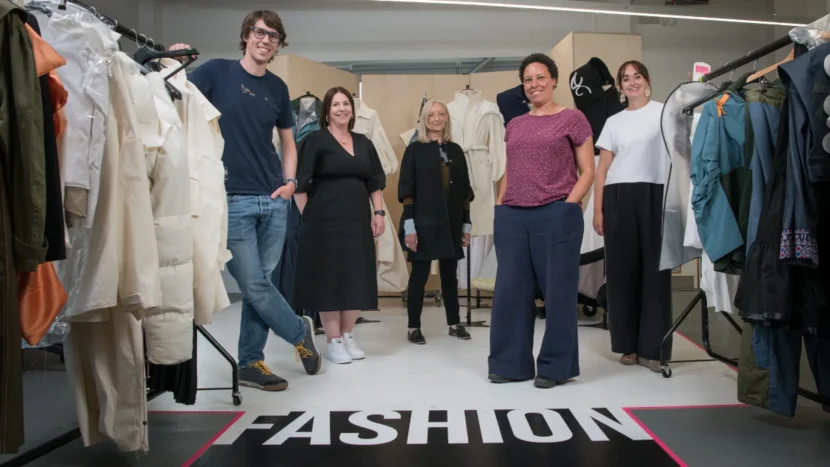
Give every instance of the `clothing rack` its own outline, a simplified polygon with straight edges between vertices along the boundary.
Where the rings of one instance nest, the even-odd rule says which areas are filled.
[[[0,465],[0,467],[21,467],[42,457],[81,437],[81,432],[79,428],[75,428],[61,435],[43,443],[15,457]],[[139,34],[135,29],[129,28],[115,20],[100,13],[92,6],[87,5],[81,2],[69,0],[61,3],[58,8],[64,10],[66,3],[72,3],[87,9],[104,22],[108,24],[123,37],[134,41],[141,46],[147,46],[159,51],[167,50],[164,46],[155,42],[143,34]],[[239,388],[238,364],[231,354],[201,325],[194,325],[195,331],[202,335],[230,364],[232,371],[232,386],[221,388],[197,388],[197,391],[232,390],[232,403],[236,406],[241,405],[242,399]],[[167,391],[147,391],[147,400],[148,402]],[[63,362],[63,350],[62,346],[52,346],[48,351],[58,354]]]
[[[756,61],[762,57],[778,50],[792,44],[792,40],[788,35],[751,52],[742,57],[729,62],[723,66],[712,71],[701,77],[701,81],[706,82],[731,72],[742,66]],[[711,96],[708,96],[691,103],[682,109],[685,115],[692,115],[694,109],[711,99]]]
[[[678,318],[663,339],[660,351],[660,364],[661,372],[664,378],[670,378],[673,374],[667,363],[678,363],[718,361],[733,367],[737,367],[738,359],[725,357],[713,351],[711,345],[709,331],[709,316],[708,305],[705,293],[702,289],[685,289],[698,292]],[[667,362],[665,356],[665,351],[667,344],[682,323],[696,307],[700,303],[702,338],[704,349],[711,359],[705,360],[688,360]],[[794,43],[789,36],[785,36],[726,64],[701,77],[701,81],[708,81],[731,72],[742,66],[755,61],[767,55]],[[818,394],[799,387],[798,394],[807,399],[825,406],[830,406],[830,402]],[[710,96],[694,102],[683,108],[682,112],[686,115],[690,115],[696,107],[710,100],[714,96]],[[742,327],[726,313],[721,313],[738,333],[742,335]]]
[[[466,327],[479,327],[484,328],[491,327],[484,321],[472,321],[472,317],[471,313],[472,309],[472,288],[471,265],[470,251],[471,245],[468,245],[466,249],[466,259],[467,281],[466,306],[467,310],[466,315]],[[481,300],[480,291],[477,291],[477,297],[476,308],[481,308]]]

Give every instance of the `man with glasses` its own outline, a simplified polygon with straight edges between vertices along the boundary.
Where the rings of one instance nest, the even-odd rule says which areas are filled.
[[[242,24],[240,39],[241,60],[215,59],[207,61],[189,74],[188,78],[221,113],[219,124],[225,142],[223,160],[226,170],[226,189],[228,197],[228,247],[233,256],[227,268],[236,280],[243,296],[238,353],[240,385],[271,391],[285,390],[288,384],[285,380],[273,374],[264,362],[264,351],[269,329],[294,346],[308,374],[318,374],[322,361],[314,340],[314,324],[309,317],[298,317],[271,281],[272,273],[279,263],[286,234],[287,208],[296,188],[297,151],[293,135],[294,121],[287,84],[266,68],[280,48],[287,45],[285,29],[277,12],[261,10],[248,13]],[[279,132],[281,161],[272,142],[274,126]],[[170,50],[189,48],[186,44],[175,44]]]

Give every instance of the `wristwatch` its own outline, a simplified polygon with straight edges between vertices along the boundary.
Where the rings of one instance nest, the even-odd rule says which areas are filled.
[[[295,186],[295,188],[298,187],[298,183],[297,179],[291,178],[289,178],[285,180],[286,185],[288,183],[293,183]]]
[[[383,210],[377,210],[373,213],[376,215],[385,216],[386,214],[387,213]]]

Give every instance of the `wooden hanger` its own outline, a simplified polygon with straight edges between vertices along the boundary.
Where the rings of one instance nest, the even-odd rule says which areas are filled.
[[[747,78],[747,83],[754,81],[767,74],[777,70],[780,65],[785,63],[794,59],[794,54],[795,52],[793,48],[785,59],[775,64],[765,68],[753,74]]]

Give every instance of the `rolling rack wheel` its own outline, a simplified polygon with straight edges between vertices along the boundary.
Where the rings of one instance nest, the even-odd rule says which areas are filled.
[[[596,316],[597,312],[597,308],[588,305],[584,305],[582,311],[584,315],[585,316],[590,318]]]
[[[661,370],[662,376],[665,378],[670,378],[672,375],[672,371],[669,367],[665,366],[667,367],[662,367]]]
[[[443,300],[442,296],[440,294],[435,296],[435,302],[437,306],[442,306]]]
[[[240,393],[234,393],[233,396],[233,402],[234,406],[238,406],[241,405],[242,401],[242,397]]]
[[[401,295],[401,299],[403,304],[406,305],[408,301],[407,297],[407,293],[406,292],[402,292]]]

